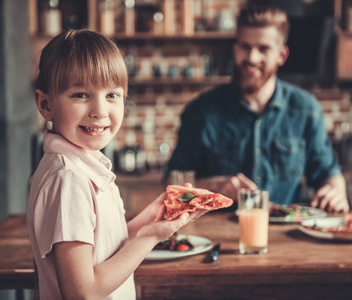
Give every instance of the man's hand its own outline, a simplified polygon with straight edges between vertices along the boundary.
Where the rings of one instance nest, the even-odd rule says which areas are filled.
[[[225,181],[219,192],[224,195],[233,199],[237,199],[238,192],[241,188],[245,188],[254,191],[258,190],[258,189],[255,183],[250,179],[243,174],[241,173],[236,174],[238,175],[229,178],[229,180]]]
[[[199,188],[204,188],[214,192],[220,193],[236,201],[238,192],[241,188],[245,188],[254,191],[258,190],[256,184],[250,179],[243,174],[239,173],[235,176],[217,176],[197,179],[196,186]]]
[[[349,211],[349,205],[345,193],[341,193],[341,191],[335,187],[329,184],[325,184],[318,190],[311,204],[312,207],[316,207],[325,210],[329,212],[340,212],[345,213]]]
[[[311,206],[323,209],[329,212],[338,212],[345,213],[349,211],[349,205],[348,200],[346,194],[346,186],[344,178],[340,175],[336,175],[328,179],[323,186],[320,187],[311,203]]]

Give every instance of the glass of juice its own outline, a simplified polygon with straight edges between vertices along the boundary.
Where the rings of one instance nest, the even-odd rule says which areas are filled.
[[[268,239],[269,217],[269,192],[263,190],[253,191],[246,189],[240,189],[238,193],[238,208],[237,215],[238,213],[240,231],[239,250],[240,254],[254,254],[267,253],[268,249]]]

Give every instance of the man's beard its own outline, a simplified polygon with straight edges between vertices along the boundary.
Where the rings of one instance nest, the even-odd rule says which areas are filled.
[[[247,77],[242,73],[241,68],[241,67],[235,64],[234,66],[233,79],[234,83],[239,87],[243,95],[244,94],[252,94],[256,92],[261,88],[262,88],[272,75],[277,73],[278,67],[274,69],[264,71],[264,73],[259,78],[257,77]],[[241,64],[244,66],[249,63],[244,63]]]

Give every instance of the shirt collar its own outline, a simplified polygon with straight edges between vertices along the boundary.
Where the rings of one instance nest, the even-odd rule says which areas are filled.
[[[282,80],[278,79],[276,81],[276,87],[273,95],[271,99],[269,104],[269,108],[275,108],[273,107],[280,108],[285,108],[286,106],[286,102],[284,101],[283,88]]]
[[[286,106],[286,102],[284,101],[283,92],[283,85],[281,80],[277,78],[275,90],[273,95],[269,101],[269,103],[267,109],[276,108],[285,108]],[[248,102],[242,97],[244,96],[240,96],[240,104],[246,109],[250,111],[252,111],[249,106]]]
[[[48,132],[44,134],[44,152],[51,153],[56,153],[64,156],[74,163],[74,165],[80,169],[82,173],[86,175],[100,190],[104,191],[107,187],[109,183],[115,181],[116,175],[111,171],[112,167],[112,163],[104,154],[100,152],[100,157],[97,159],[83,149],[73,144],[66,139],[62,136],[58,134],[48,133]]]

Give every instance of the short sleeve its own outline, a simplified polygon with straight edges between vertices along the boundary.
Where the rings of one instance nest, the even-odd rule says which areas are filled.
[[[94,186],[88,178],[81,174],[76,174],[71,171],[63,170],[59,170],[40,192],[35,207],[35,232],[41,256],[44,257],[51,251],[53,245],[58,242],[67,241],[78,241],[94,245],[94,233],[96,222],[94,199]]]
[[[307,151],[308,151],[307,164],[307,168],[306,172],[308,184],[316,189],[320,187],[326,180],[332,176],[337,175],[341,175],[341,170],[337,158],[330,141],[325,128],[324,119],[320,105],[316,105],[315,114],[311,119],[311,124],[309,134],[310,134],[306,141],[309,141]]]

